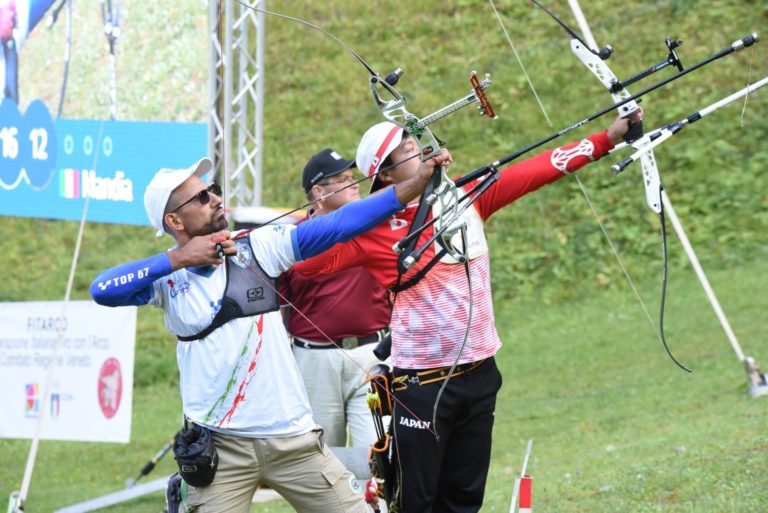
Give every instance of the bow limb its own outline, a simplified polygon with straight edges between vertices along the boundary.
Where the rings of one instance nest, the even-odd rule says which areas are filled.
[[[619,83],[618,78],[607,65],[598,55],[599,49],[577,0],[569,0],[569,4],[578,22],[589,48],[585,48],[583,42],[575,38],[571,40],[571,49],[575,56],[585,65],[610,93],[615,102],[618,103],[632,96],[625,87],[616,92],[611,91],[613,84]],[[660,196],[661,183],[653,151],[648,151],[641,159],[644,188],[645,186],[646,201],[650,209],[659,214],[662,208]],[[628,117],[640,109],[636,101],[632,100],[620,107],[620,112],[623,117]],[[640,139],[630,143],[636,149],[642,148],[644,142]]]
[[[666,343],[663,337],[663,331],[657,329],[645,304],[630,274],[607,231],[593,203],[590,198],[586,187],[577,175],[573,175],[582,192],[603,235],[626,280],[652,328],[666,348]],[[532,1],[554,19],[572,36],[574,46],[578,43],[589,62],[582,61],[601,81],[610,91],[609,84],[614,74],[598,57],[598,52],[598,47],[588,27],[582,29],[585,34],[589,44],[583,41],[569,28],[537,1]],[[652,205],[659,205],[661,186],[655,164],[655,160],[651,154],[643,158],[643,171],[645,179],[647,201],[650,207],[656,211]],[[553,125],[542,102],[512,41],[502,19],[495,6],[493,0],[489,0],[491,6],[524,74],[545,118],[551,128]],[[630,115],[639,108],[634,100],[625,101],[632,96],[625,90],[613,92],[615,101],[621,108],[628,107],[624,115]],[[666,277],[666,266],[664,270]],[[594,51],[589,50],[590,46]]]
[[[621,83],[600,55],[604,55],[606,60],[612,51],[601,52],[577,0],[568,0],[571,9],[590,48],[585,47],[585,42],[576,37],[571,40],[571,48],[575,56],[589,69],[608,91],[616,104],[632,96],[623,85],[620,89],[615,86]],[[662,284],[659,319],[658,336],[668,355],[676,365],[687,372],[692,372],[677,360],[671,352],[665,338],[664,329],[664,317],[667,277],[666,225],[663,207],[664,195],[653,149],[648,149],[640,156],[647,205],[659,216],[662,232],[662,253],[663,257]],[[640,134],[635,133],[635,140],[627,141],[637,150],[642,150],[651,144],[649,138],[642,137],[642,124],[636,124]],[[625,117],[630,116],[641,108],[634,99],[620,106],[620,114]],[[649,321],[653,325],[645,305],[641,302]]]

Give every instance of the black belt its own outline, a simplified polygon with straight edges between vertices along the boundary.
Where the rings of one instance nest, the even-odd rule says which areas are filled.
[[[401,391],[406,390],[409,384],[417,384],[421,386],[445,380],[449,375],[451,366],[430,369],[411,369],[393,368],[394,375],[392,387],[394,391]],[[450,377],[455,377],[465,373],[468,373],[480,367],[488,359],[485,359],[473,362],[457,365]]]
[[[350,349],[368,344],[380,342],[390,335],[390,328],[383,328],[367,336],[363,337],[350,337],[334,340],[333,343],[329,342],[316,342],[298,338],[293,336],[291,338],[293,345],[307,349],[333,349],[340,348]]]

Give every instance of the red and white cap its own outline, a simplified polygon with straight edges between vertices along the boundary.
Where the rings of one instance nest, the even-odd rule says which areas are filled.
[[[363,136],[357,148],[356,159],[357,168],[366,176],[372,180],[371,193],[381,187],[381,182],[376,179],[376,174],[379,170],[381,164],[401,142],[403,133],[402,128],[390,122],[382,122],[369,128]]]

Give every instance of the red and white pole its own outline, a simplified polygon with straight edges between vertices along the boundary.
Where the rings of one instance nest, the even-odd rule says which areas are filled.
[[[509,513],[515,513],[515,509],[517,508],[518,513],[532,513],[531,492],[532,478],[525,473],[532,448],[533,439],[529,439],[522,467],[520,473],[520,477],[516,477],[515,479],[511,502],[510,503]]]
[[[519,491],[519,506],[518,513],[532,513],[532,478],[529,476],[524,476],[520,478]]]

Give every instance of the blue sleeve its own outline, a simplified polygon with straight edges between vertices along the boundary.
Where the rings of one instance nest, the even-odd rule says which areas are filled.
[[[165,253],[161,253],[142,260],[122,264],[106,270],[97,276],[90,286],[90,293],[96,303],[105,306],[115,307],[132,305],[137,306],[147,304],[152,296],[152,285],[154,281],[171,273],[172,269],[169,256]]]
[[[390,187],[381,193],[356,202],[349,203],[330,214],[314,218],[300,224],[291,233],[293,247],[297,261],[312,257],[328,249],[338,242],[343,242],[369,230],[404,208],[400,203],[395,193],[394,188]]]

